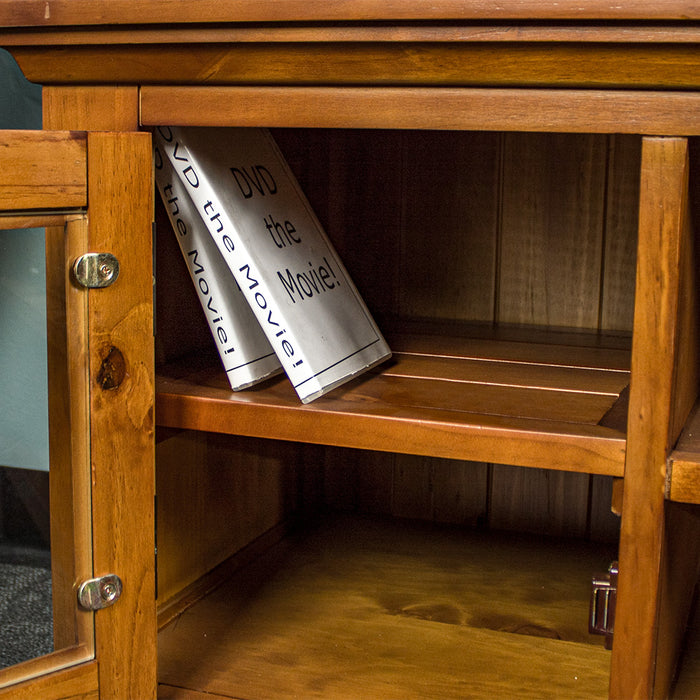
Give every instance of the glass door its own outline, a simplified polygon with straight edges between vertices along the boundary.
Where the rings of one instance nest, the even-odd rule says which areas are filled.
[[[77,584],[92,577],[91,541],[88,377],[86,296],[73,286],[66,271],[74,254],[86,248],[87,222],[85,213],[78,210],[49,217],[33,215],[3,219],[8,225],[52,223],[49,228],[16,228],[0,230],[0,290],[4,299],[0,309],[0,688],[93,658],[94,654],[93,613],[79,606],[76,591]]]

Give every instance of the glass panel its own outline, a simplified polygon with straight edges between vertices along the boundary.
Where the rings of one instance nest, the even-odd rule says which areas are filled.
[[[4,302],[0,306],[0,592],[0,668],[53,651],[53,615],[51,578],[49,496],[48,413],[44,231],[40,229],[0,231],[0,294]]]
[[[87,224],[85,216],[77,214],[61,228],[0,230],[0,366],[0,581],[0,687],[89,658],[93,654],[92,614],[77,608],[75,583],[91,576],[87,360],[86,293],[70,284],[66,274],[70,260],[86,245]]]

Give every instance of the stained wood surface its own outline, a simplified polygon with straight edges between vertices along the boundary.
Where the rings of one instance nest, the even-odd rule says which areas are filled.
[[[663,565],[665,550],[664,496],[666,483],[666,462],[670,446],[676,440],[672,433],[672,410],[679,328],[680,254],[688,233],[683,206],[688,190],[688,162],[687,141],[683,139],[644,139],[642,151],[634,341],[632,357],[628,438],[620,544],[620,559],[611,686],[611,697],[647,698],[653,696],[655,684],[662,688],[669,682],[659,674],[654,678],[654,667],[663,667],[667,673],[674,667],[671,659],[656,659],[658,627],[658,594],[668,573]]]
[[[39,0],[1,0],[0,5],[0,18],[5,26],[45,26],[71,24],[121,24],[158,22],[167,9],[170,22],[300,21],[357,20],[475,19],[510,18],[531,19],[700,19],[696,5],[688,0],[670,0],[662,5],[645,0],[630,7],[604,0],[589,0],[585,2],[538,0],[507,0],[495,6],[485,0],[471,0],[467,3],[456,0],[443,0],[438,3],[425,0],[415,0],[408,5],[398,0],[383,2],[376,0],[362,0],[349,5],[341,0],[309,1],[292,0],[284,3],[245,1],[223,6],[214,0],[204,0],[196,9],[184,1],[180,2],[117,0],[104,9],[89,0],[55,0],[47,11],[45,4]]]
[[[512,89],[485,88],[395,87],[266,87],[146,86],[141,89],[141,124],[152,126],[167,123],[204,126],[256,126],[340,128],[384,128],[388,125],[402,129],[483,130],[597,133],[664,134],[700,134],[700,122],[697,93],[676,91],[662,92],[647,91]]]
[[[292,515],[300,504],[300,483],[302,476],[302,454],[289,445],[274,441],[257,441],[244,438],[187,431],[160,442],[156,449],[157,469],[158,597],[160,605],[178,594],[213,568]]]
[[[188,692],[250,698],[303,697],[461,697],[490,698],[513,694],[515,687],[521,698],[604,698],[607,692],[609,654],[587,630],[588,574],[605,563],[606,551],[567,541],[552,540],[548,545],[523,538],[508,540],[398,521],[392,523],[342,518],[273,549],[165,628],[159,635],[160,681],[165,686],[162,697],[188,697]],[[184,695],[172,695],[174,686]]]
[[[700,409],[696,406],[689,419],[669,459],[669,466],[671,477],[670,491],[669,496],[672,500],[700,504]]]
[[[84,654],[82,659],[78,658],[83,664],[44,675],[38,678],[5,688],[0,689],[0,696],[6,700],[35,700],[40,697],[44,700],[99,700],[97,670],[97,661],[86,661]]]
[[[96,575],[114,572],[122,578],[124,589],[118,604],[96,614],[96,636],[100,675],[100,695],[105,698],[154,697],[155,663],[154,480],[153,357],[151,343],[142,341],[153,332],[151,227],[153,190],[150,134],[92,132],[88,137],[91,249],[111,251],[120,261],[121,275],[111,287],[89,293],[90,339],[90,369],[93,380],[90,404],[93,482],[93,552]]]
[[[75,597],[75,582],[92,578],[92,549],[88,329],[87,294],[72,282],[70,272],[72,261],[87,249],[88,233],[87,216],[68,221],[65,227],[46,229],[47,349],[49,431],[52,586],[54,617],[54,648],[60,649],[82,643],[90,654],[94,654],[94,619],[92,614],[78,609]]]
[[[500,362],[492,379],[490,363],[402,354],[398,348],[392,363],[336,390],[333,394],[306,405],[299,404],[285,378],[273,380],[258,388],[235,393],[225,387],[225,378],[216,370],[177,377],[177,372],[162,371],[157,388],[158,421],[162,426],[201,429],[263,437],[482,461],[495,461],[509,449],[507,463],[535,466],[545,463],[553,469],[620,475],[625,446],[623,433],[598,425],[617,400],[626,382],[624,372],[586,373],[587,388],[578,383],[578,367],[558,368],[570,380],[557,382],[554,375],[544,383],[538,375],[548,374],[546,366],[534,367],[531,379]],[[587,367],[585,349],[578,349],[580,366]],[[593,384],[597,375],[606,378],[600,385]],[[570,391],[566,381],[579,387]]]
[[[220,44],[190,43],[185,52],[180,45],[161,44],[157,47],[132,43],[115,46],[109,44],[50,47],[11,47],[13,55],[28,79],[48,84],[71,82],[78,84],[99,84],[109,80],[122,84],[225,85],[405,85],[512,87],[516,84],[543,87],[643,89],[647,88],[688,89],[698,84],[700,76],[695,47],[685,44],[649,45],[564,42],[541,43],[431,42],[356,42],[351,47],[331,40],[296,44],[265,42]]]
[[[83,207],[87,204],[86,181],[86,146],[85,135],[65,132],[46,133],[34,131],[2,131],[0,135],[0,209],[7,211],[39,209],[66,209]]]

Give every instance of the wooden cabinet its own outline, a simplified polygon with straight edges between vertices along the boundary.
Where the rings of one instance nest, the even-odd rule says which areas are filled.
[[[392,363],[305,407],[282,379],[236,395],[227,390],[160,207],[156,206],[156,336],[128,331],[128,318],[115,319],[109,342],[125,354],[156,351],[155,395],[160,697],[275,697],[293,688],[300,696],[512,696],[602,696],[634,698],[668,697],[698,569],[698,511],[697,484],[698,452],[691,419],[697,394],[694,197],[700,117],[700,14],[686,2],[622,9],[610,3],[501,3],[497,10],[474,3],[208,3],[201,7],[148,2],[85,6],[59,0],[47,6],[22,1],[0,9],[0,43],[13,53],[28,78],[44,85],[45,128],[127,132],[165,124],[270,127],[396,354]],[[588,583],[596,558],[620,558],[614,649],[591,644],[585,632]],[[126,395],[104,427],[124,444],[149,445],[153,425]],[[103,697],[147,697],[145,689],[125,691],[139,674],[139,662],[104,661]],[[127,224],[106,240],[137,257],[148,249]],[[115,639],[149,637],[136,609]],[[150,259],[126,265],[133,285],[150,282]],[[148,549],[154,540],[145,514],[139,540],[124,548]],[[295,526],[323,523],[302,541]],[[121,161],[148,167],[145,157]]]

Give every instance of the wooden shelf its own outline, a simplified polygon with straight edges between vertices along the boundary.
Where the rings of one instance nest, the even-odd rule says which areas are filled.
[[[671,500],[690,503],[700,504],[700,403],[697,403],[691,413],[675,448],[670,455],[669,463],[671,478],[669,496]]]
[[[210,697],[281,698],[295,697],[478,698],[506,697],[541,698],[545,678],[548,697],[607,698],[610,653],[604,649],[602,638],[588,635],[587,620],[591,575],[605,569],[612,552],[586,543],[485,534],[412,522],[338,516],[307,533],[296,534],[271,548],[162,630],[159,636],[160,698]]]
[[[490,337],[453,337],[398,334],[388,337],[395,356],[390,362],[306,406],[301,404],[285,378],[278,378],[255,389],[232,393],[221,370],[208,367],[198,369],[188,362],[162,368],[157,379],[157,423],[161,426],[386,451],[621,476],[624,468],[626,402],[629,354],[625,348],[604,348],[597,345],[537,343]]]

